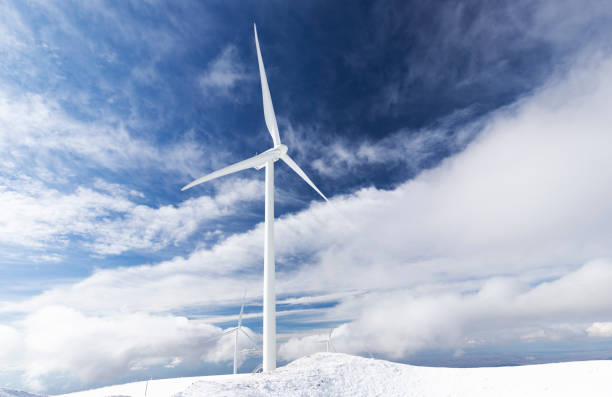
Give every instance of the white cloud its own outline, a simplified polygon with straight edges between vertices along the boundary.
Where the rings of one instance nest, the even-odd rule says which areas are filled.
[[[6,327],[10,338],[12,351],[4,354],[4,363],[11,363],[22,370],[28,386],[40,390],[46,385],[41,381],[51,375],[61,376],[64,380],[63,389],[111,379],[118,374],[125,374],[130,371],[156,366],[181,363],[191,365],[200,362],[204,356],[207,361],[226,361],[231,355],[218,355],[217,350],[226,351],[230,342],[222,339],[222,330],[210,324],[170,315],[158,316],[141,313],[117,313],[111,316],[87,316],[73,309],[61,306],[49,306],[35,310],[12,328]]]
[[[293,337],[279,347],[278,357],[283,360],[291,360],[310,354],[322,351],[325,351],[326,347],[325,340],[326,342],[328,334],[324,333],[319,334],[314,334],[301,337]],[[333,338],[331,343],[334,343]]]
[[[586,331],[590,337],[608,338],[612,338],[612,322],[595,322],[589,326]]]
[[[221,96],[226,97],[230,97],[235,100],[238,99],[237,92],[241,85],[252,78],[247,72],[245,67],[238,57],[238,51],[236,47],[232,45],[227,45],[221,52],[218,57],[211,61],[207,68],[199,78],[199,82],[206,96],[216,97]]]
[[[335,329],[332,335],[334,345],[339,351],[362,354],[372,352],[399,360],[423,348],[467,348],[476,344],[496,344],[543,340],[564,340],[588,335],[604,337],[609,336],[609,323],[595,323],[585,332],[584,323],[600,318],[608,318],[612,307],[608,285],[612,280],[612,261],[595,261],[587,264],[561,278],[532,287],[517,276],[502,278],[490,278],[484,281],[477,291],[463,292],[450,286],[444,291],[423,293],[413,289],[371,293],[350,300],[330,310],[329,317],[336,312],[353,315],[356,319]],[[293,338],[281,346],[279,353],[284,360],[291,360],[308,353],[322,349],[313,342],[323,337],[319,335],[300,338]]]
[[[414,130],[403,128],[381,139],[374,141],[353,140],[335,136],[326,142],[308,138],[314,136],[321,136],[324,140],[326,135],[319,130],[317,125],[294,125],[286,119],[280,119],[283,132],[283,139],[287,142],[293,157],[311,162],[311,166],[326,180],[346,178],[349,174],[371,173],[373,167],[389,168],[400,164],[415,173],[423,169],[425,164],[438,156],[441,149],[453,153],[461,151],[478,133],[485,120],[478,119],[458,130],[456,125],[470,116],[472,112],[466,109],[453,114],[438,122],[436,127]]]
[[[58,391],[111,380],[119,374],[124,376],[130,372],[161,366],[172,368],[179,366],[192,366],[203,362],[214,363],[229,362],[233,359],[234,339],[233,334],[224,334],[222,329],[208,323],[179,316],[118,312],[111,315],[86,315],[74,309],[55,305],[39,308],[11,326],[0,325],[0,357],[2,364],[0,371],[14,371],[22,374],[25,386],[37,390],[43,390],[52,383]],[[253,347],[253,341],[257,342],[261,338],[247,327],[243,327],[244,332],[249,335],[250,339],[241,334],[238,340],[240,350]],[[63,381],[48,381],[54,377]],[[246,356],[240,354],[241,363]]]
[[[84,238],[84,246],[99,254],[115,254],[134,249],[160,249],[170,244],[180,243],[190,236],[204,220],[217,218],[228,213],[233,205],[261,197],[261,181],[237,179],[217,183],[219,196],[190,199],[178,205],[163,205],[156,208],[142,204],[143,192],[98,178],[88,184],[91,174],[88,170],[110,170],[116,173],[155,169],[166,176],[178,174],[191,177],[200,176],[192,164],[206,167],[216,163],[223,152],[216,152],[212,156],[200,145],[196,143],[192,133],[187,133],[182,141],[160,146],[133,136],[119,123],[112,119],[105,119],[92,122],[79,121],[69,116],[56,101],[36,94],[23,94],[18,97],[6,90],[0,88],[0,153],[2,169],[0,173],[0,193],[4,210],[0,216],[0,244],[30,247],[40,249],[54,245],[57,250],[69,244],[71,235]],[[52,254],[40,252],[32,257],[35,262]],[[71,187],[77,180],[86,184],[76,188]]]
[[[241,202],[259,199],[263,193],[262,181],[253,180],[233,179],[219,186],[217,196],[203,196],[186,200],[178,205],[167,205],[156,208],[136,203],[142,193],[99,180],[94,183],[98,190],[80,187],[73,192],[65,193],[46,187],[41,183],[29,181],[20,184],[13,180],[4,180],[4,186],[0,185],[0,197],[6,210],[0,214],[0,243],[16,246],[31,247],[40,249],[53,246],[57,249],[68,244],[71,237],[76,236],[84,239],[83,245],[95,253],[105,255],[140,249],[158,250],[169,245],[181,243],[191,236],[203,222],[231,213],[231,207]],[[43,257],[49,256],[41,251]]]
[[[17,330],[9,326],[0,324],[0,346],[3,346],[0,350],[0,371],[7,371],[13,369],[15,365],[14,360],[23,350],[23,341],[21,336]]]
[[[330,311],[329,315],[355,314],[356,320],[337,329],[345,337],[336,343],[342,351],[357,352],[375,351],[398,359],[419,349],[434,346],[462,347],[468,340],[483,343],[565,339],[585,336],[585,323],[609,319],[612,264],[608,261],[588,262],[594,258],[612,256],[607,242],[612,236],[612,207],[608,198],[612,193],[612,159],[609,155],[612,137],[608,132],[611,118],[606,99],[612,92],[612,86],[606,77],[612,69],[610,59],[583,64],[571,74],[553,82],[541,92],[498,114],[479,137],[463,152],[446,161],[439,167],[388,193],[370,191],[361,193],[362,219],[351,215],[359,230],[368,230],[367,236],[351,235],[352,240],[339,249],[319,251],[321,258],[317,265],[300,272],[291,281],[291,286],[316,284],[323,289],[343,288],[399,288],[397,292],[372,294],[351,300]],[[285,358],[289,359],[313,350],[311,338],[291,340],[280,349]],[[586,330],[590,336],[607,336],[605,323],[597,322]],[[529,287],[550,278],[557,280]],[[574,265],[589,262],[576,270]]]
[[[205,150],[186,135],[188,140],[172,145],[158,147],[147,141],[133,137],[117,120],[111,119],[98,121],[94,123],[80,121],[68,116],[57,102],[37,94],[20,93],[19,99],[5,90],[0,90],[0,150],[5,164],[11,171],[19,173],[34,170],[34,177],[51,182],[65,181],[75,174],[76,170],[72,169],[66,163],[75,157],[82,162],[84,167],[102,167],[116,171],[122,169],[153,167],[163,171],[173,171],[191,175],[193,164],[208,164],[203,159]],[[59,172],[53,172],[54,167],[60,167]]]
[[[33,42],[33,36],[31,31],[24,23],[19,13],[11,3],[4,3],[1,5],[0,22],[0,48],[4,49],[5,56],[12,56],[14,51],[19,51]]]
[[[184,241],[195,233],[204,221],[210,220],[232,213],[232,208],[237,203],[259,199],[263,194],[263,185],[261,181],[253,180],[235,179],[222,185],[215,197],[203,196],[186,200],[177,206],[168,205],[157,208],[153,208],[143,205],[134,205],[119,219],[111,219],[107,222],[91,221],[95,226],[95,234],[94,241],[91,245],[91,251],[102,254],[118,254],[127,250],[138,249],[158,250],[172,244],[176,244]]]
[[[281,291],[324,291],[402,287],[439,284],[469,279],[478,280],[501,274],[521,274],[521,278],[530,281],[563,275],[581,263],[610,254],[612,207],[607,199],[611,193],[612,158],[607,153],[612,137],[606,132],[612,116],[605,108],[612,88],[606,77],[612,67],[610,61],[604,60],[597,66],[571,74],[566,83],[559,83],[524,101],[517,107],[498,113],[483,134],[464,151],[445,162],[437,169],[429,171],[391,191],[364,189],[353,195],[334,199],[334,207],[317,203],[300,213],[276,221],[279,262],[288,270],[279,273]],[[108,278],[138,277],[171,268],[178,275],[200,269],[204,278],[212,275],[229,277],[237,270],[261,267],[262,224],[253,230],[232,236],[211,248],[197,251],[187,259],[180,258],[156,266],[108,271]],[[215,294],[211,292],[197,298],[205,301]],[[291,264],[298,256],[309,260]]]

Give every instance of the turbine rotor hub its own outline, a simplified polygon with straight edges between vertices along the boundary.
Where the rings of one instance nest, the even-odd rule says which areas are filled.
[[[287,153],[288,149],[288,147],[287,146],[283,144],[280,144],[276,146],[275,149],[279,150],[280,154],[279,157]]]

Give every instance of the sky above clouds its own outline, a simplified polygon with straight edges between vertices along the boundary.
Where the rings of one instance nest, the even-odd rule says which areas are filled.
[[[256,21],[281,137],[291,155],[332,202],[327,204],[283,164],[276,167],[276,229],[279,359],[282,363],[324,348],[320,341],[330,330],[337,351],[428,365],[497,365],[612,357],[612,200],[612,115],[608,108],[612,90],[612,7],[606,1],[562,1],[531,2],[449,1],[425,2],[112,2],[0,2],[0,386],[55,393],[139,379],[230,372],[234,338],[221,333],[235,324],[243,294],[247,295],[245,326],[254,340],[260,339],[263,254],[263,171],[247,170],[181,193],[180,188],[201,175],[268,149],[273,144],[264,123],[252,25]],[[242,371],[251,371],[259,358],[244,357]]]

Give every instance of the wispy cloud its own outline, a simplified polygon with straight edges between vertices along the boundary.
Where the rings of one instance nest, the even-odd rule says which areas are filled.
[[[567,67],[576,56],[607,46],[607,38],[610,33],[609,21],[612,11],[605,0],[588,1],[588,6],[572,0],[532,2],[521,0],[510,3],[496,4],[484,1],[472,1],[449,4],[390,3],[384,2],[373,4],[371,11],[379,25],[385,27],[374,31],[364,30],[354,40],[360,44],[346,59],[359,72],[366,73],[373,64],[385,71],[369,80],[376,99],[368,102],[372,117],[401,117],[408,114],[429,120],[435,120],[460,108],[475,105],[487,111],[510,102],[546,82],[551,73]],[[387,62],[386,54],[401,57],[401,62]],[[436,101],[441,97],[445,98],[455,106]],[[398,37],[405,37],[408,44],[394,41]],[[401,45],[401,52],[396,46]]]
[[[81,121],[69,116],[57,102],[37,94],[22,93],[18,96],[0,90],[0,122],[2,126],[0,130],[0,149],[5,167],[12,169],[19,174],[39,170],[43,172],[39,179],[46,180],[49,175],[59,179],[63,173],[66,179],[77,171],[63,164],[76,160],[82,162],[85,167],[103,167],[111,170],[152,167],[167,171],[177,171],[189,174],[193,164],[204,163],[202,157],[205,151],[200,145],[191,140],[160,148],[149,141],[135,137],[116,119],[100,120],[94,123]],[[56,165],[68,174],[60,172],[44,172]]]
[[[354,141],[334,134],[325,140],[312,140],[311,136],[324,136],[316,123],[308,125],[294,125],[286,119],[282,119],[283,139],[288,143],[293,156],[308,164],[321,175],[323,180],[336,179],[344,179],[351,176],[373,174],[383,169],[404,167],[404,173],[396,170],[396,174],[404,180],[406,175],[413,176],[424,169],[430,168],[430,164],[436,164],[443,157],[463,150],[468,144],[482,130],[487,118],[474,118],[474,112],[468,109],[464,109],[440,120],[434,125],[419,129],[403,128],[378,140],[364,140]]]
[[[199,78],[199,82],[205,96],[210,99],[221,97],[235,101],[239,101],[246,84],[253,79],[240,59],[238,53],[238,49],[232,45],[227,45],[218,56],[209,63],[206,69]]]
[[[202,223],[230,214],[233,206],[239,203],[261,198],[263,190],[261,181],[233,180],[233,185],[222,185],[216,197],[204,196],[187,200],[178,205],[166,205],[155,208],[139,203],[142,193],[133,190],[127,191],[122,187],[98,181],[95,189],[80,187],[71,192],[62,192],[49,188],[38,182],[30,182],[16,185],[15,180],[4,180],[4,186],[0,186],[0,198],[6,207],[11,209],[0,214],[0,244],[41,249],[52,246],[55,250],[68,245],[73,237],[77,237],[88,251],[101,255],[118,254],[130,250],[144,250],[154,251],[184,241],[192,235]],[[40,256],[48,257],[43,250]]]
[[[24,23],[18,10],[11,4],[7,2],[2,5],[2,14],[0,17],[0,48],[6,49],[6,55],[10,56],[14,56],[15,52],[21,52],[27,45],[31,45],[33,41],[33,35],[28,26]]]
[[[187,133],[182,139],[167,145],[157,146],[154,141],[137,137],[112,117],[91,122],[83,121],[70,116],[57,101],[37,94],[12,94],[5,90],[0,90],[0,152],[2,169],[0,173],[0,192],[5,210],[2,215],[0,243],[5,245],[39,248],[38,258],[50,258],[58,252],[48,253],[41,249],[52,245],[56,251],[66,247],[75,236],[81,241],[81,247],[98,254],[118,254],[127,250],[148,249],[156,250],[183,241],[193,234],[201,222],[226,215],[233,205],[260,197],[260,182],[236,179],[217,184],[219,190],[216,198],[204,196],[196,199],[190,199],[178,205],[148,205],[143,193],[127,185],[108,182],[95,175],[104,170],[118,174],[129,172],[138,177],[131,186],[140,186],[138,180],[155,170],[169,179],[179,175],[185,182],[199,175],[203,166],[214,164],[224,155],[223,151],[212,152],[196,142],[192,133]]]

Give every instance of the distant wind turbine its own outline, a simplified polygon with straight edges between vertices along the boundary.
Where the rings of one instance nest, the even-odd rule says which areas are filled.
[[[256,27],[254,23],[255,39],[261,83],[265,123],[275,146],[260,154],[208,174],[192,182],[181,189],[185,190],[202,183],[249,168],[262,169],[265,165],[265,231],[264,254],[264,280],[263,303],[263,371],[267,372],[276,369],[276,329],[275,300],[275,266],[274,243],[274,162],[281,159],[293,170],[324,199],[328,201],[326,197],[314,184],[304,172],[287,153],[288,147],[281,143],[277,124],[259,45]]]
[[[241,332],[250,339],[254,346],[256,346],[255,342],[248,333],[245,332],[242,328],[242,318],[244,311],[245,301],[244,297],[243,300],[240,311],[238,323],[237,327],[235,327],[225,331],[224,334],[230,334],[234,331],[234,343],[235,341],[234,349],[233,372],[235,374],[237,373],[238,365],[237,367],[238,357],[238,334]]]
[[[317,341],[319,343],[325,343],[326,345],[326,352],[330,352],[330,349],[334,351],[336,351],[332,343],[332,337],[331,337],[333,330],[333,328],[331,328],[328,333],[327,338],[323,340]]]

